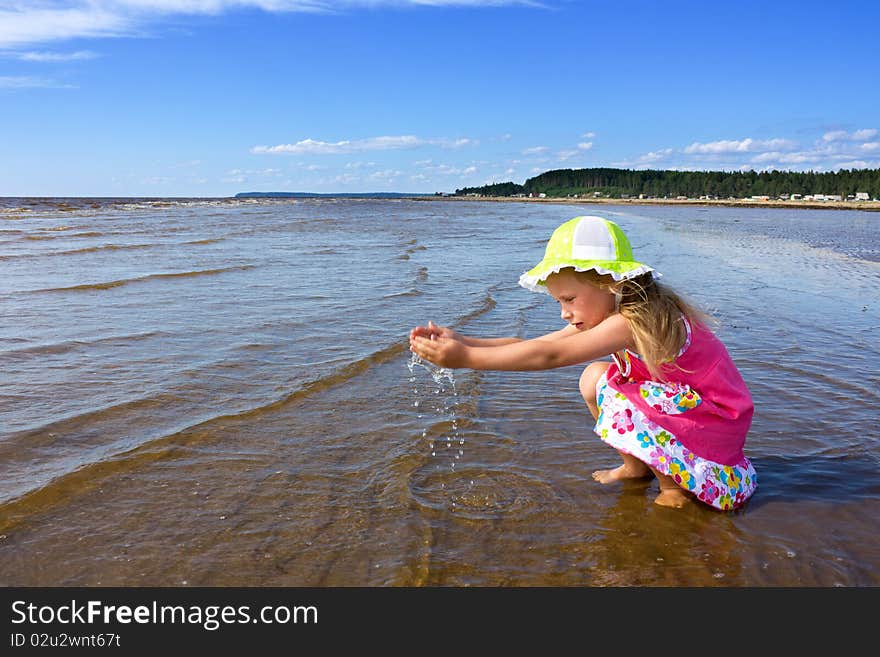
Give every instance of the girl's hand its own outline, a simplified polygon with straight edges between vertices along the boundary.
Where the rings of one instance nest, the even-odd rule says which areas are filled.
[[[458,341],[463,340],[452,328],[438,326],[430,320],[427,327],[419,326],[412,329],[410,333],[410,340],[416,337],[425,337],[429,339],[445,338]]]
[[[453,339],[443,337],[437,338],[431,338],[420,336],[413,336],[410,341],[410,350],[421,358],[438,366],[452,369],[466,367],[468,347],[461,342]]]

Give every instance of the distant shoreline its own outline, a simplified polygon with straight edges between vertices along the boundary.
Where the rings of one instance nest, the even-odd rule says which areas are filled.
[[[462,196],[431,194],[411,194],[401,193],[383,196],[379,193],[364,194],[326,194],[319,196],[264,196],[260,197],[240,196],[205,197],[0,197],[0,213],[7,215],[11,213],[20,216],[33,210],[32,206],[47,204],[63,211],[73,211],[82,206],[88,205],[94,209],[107,202],[126,203],[139,202],[160,206],[182,201],[274,201],[278,202],[293,201],[340,199],[354,201],[400,200],[437,202],[541,203],[575,205],[692,206],[799,209],[850,210],[870,212],[880,212],[880,201],[811,201],[797,200],[707,199],[661,199],[567,198],[551,197],[539,198],[496,196]]]
[[[805,201],[795,200],[781,201],[777,200],[723,199],[714,200],[700,199],[627,199],[599,198],[534,198],[512,197],[466,196],[422,196],[412,197],[412,200],[473,202],[517,202],[530,203],[620,205],[669,205],[764,208],[801,209],[858,210],[873,212],[880,212],[880,202],[874,201]]]

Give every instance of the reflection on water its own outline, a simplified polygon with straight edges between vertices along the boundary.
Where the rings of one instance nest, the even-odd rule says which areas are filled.
[[[558,310],[550,299],[517,288],[518,275],[540,258],[547,235],[563,219],[600,210],[594,206],[387,201],[5,199],[0,208],[0,364],[5,372],[0,402],[0,579],[5,585],[500,586],[877,586],[880,567],[876,421],[880,315],[877,221],[869,213],[601,206],[631,237],[637,255],[663,272],[665,280],[719,317],[719,333],[740,367],[757,403],[746,450],[761,477],[758,491],[743,510],[725,515],[692,503],[678,511],[655,506],[656,482],[600,486],[589,475],[618,457],[596,437],[577,389],[579,367],[533,373],[447,372],[414,361],[406,346],[410,326],[432,319],[470,334],[533,336],[559,327]]]

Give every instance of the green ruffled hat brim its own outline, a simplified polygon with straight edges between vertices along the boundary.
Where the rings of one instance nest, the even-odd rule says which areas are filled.
[[[549,276],[566,268],[572,268],[579,272],[594,270],[598,273],[604,275],[609,275],[616,281],[627,280],[648,273],[652,273],[654,279],[659,279],[662,275],[651,267],[636,261],[607,261],[585,260],[567,260],[565,261],[543,261],[530,270],[522,274],[519,279],[519,284],[531,291],[549,293],[546,287],[546,280]]]

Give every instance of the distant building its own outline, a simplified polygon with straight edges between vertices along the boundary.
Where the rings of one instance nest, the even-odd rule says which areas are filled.
[[[855,194],[855,200],[858,201],[866,201],[870,200],[870,197],[868,193],[860,192],[859,192]]]

